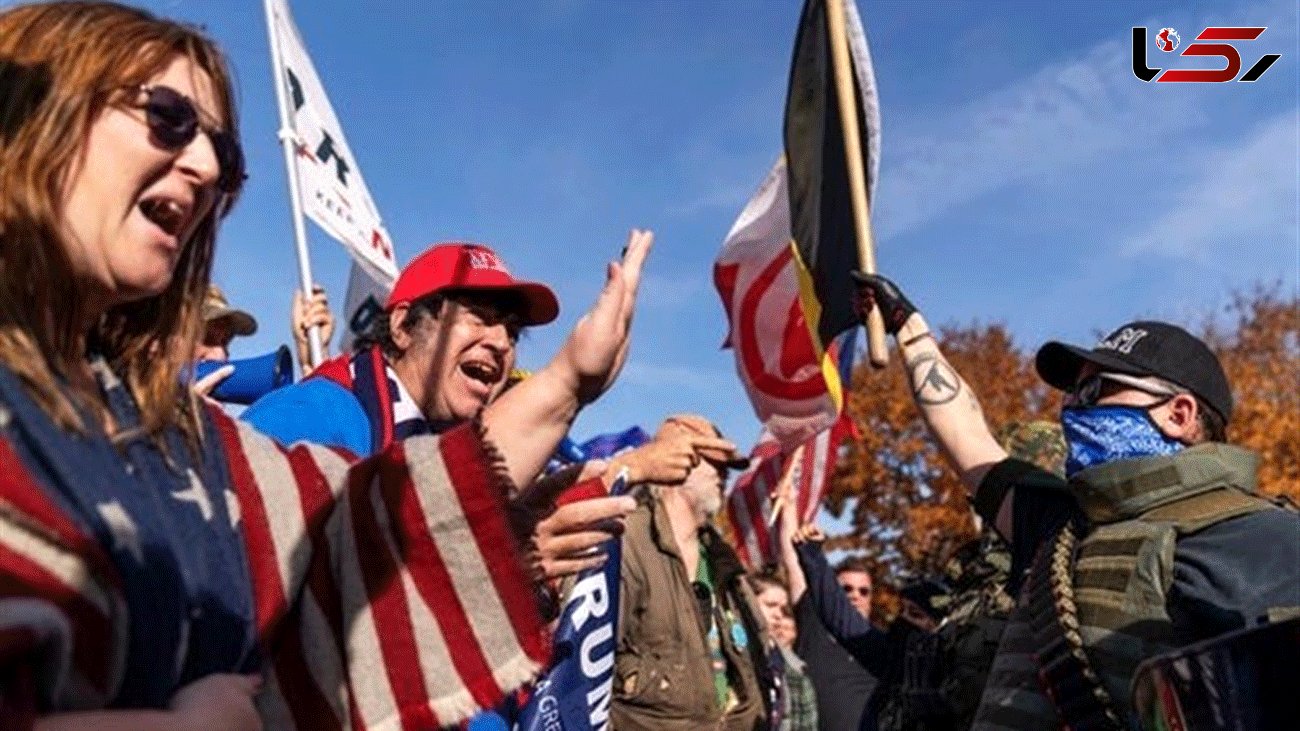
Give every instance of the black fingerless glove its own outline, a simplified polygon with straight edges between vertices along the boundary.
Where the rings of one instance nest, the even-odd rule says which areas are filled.
[[[873,305],[880,308],[886,332],[891,335],[896,335],[908,318],[918,310],[892,281],[882,276],[854,271],[850,273],[857,284],[858,292],[857,308],[859,317],[864,324]]]

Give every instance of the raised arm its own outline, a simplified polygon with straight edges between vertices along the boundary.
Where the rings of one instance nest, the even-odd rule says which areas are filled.
[[[822,549],[820,531],[810,526],[803,529],[796,538],[795,548],[800,565],[807,582],[806,595],[820,621],[832,637],[853,656],[855,660],[874,675],[881,677],[885,673],[888,660],[888,648],[885,633],[875,627],[855,609],[839,585]]]
[[[896,336],[913,398],[925,422],[947,458],[972,494],[992,466],[1007,457],[1007,453],[996,441],[987,424],[976,394],[941,352],[923,317],[892,281],[878,275],[853,274],[858,281],[864,322],[866,312],[873,304],[881,308],[888,334]]]
[[[795,548],[794,541],[798,528],[798,518],[797,511],[792,502],[792,491],[789,479],[783,481],[780,493],[781,507],[778,525],[778,535],[781,563],[787,575],[789,596],[791,606],[797,604],[807,591],[808,583]]]
[[[511,502],[512,514],[521,535],[529,537],[529,558],[537,578],[556,579],[604,564],[605,554],[600,548],[606,541],[622,533],[623,521],[637,506],[632,496],[604,496],[619,474],[626,472],[629,484],[677,485],[685,480],[699,459],[699,450],[734,450],[734,444],[724,439],[700,436],[682,432],[663,436],[607,461],[600,460],[573,467],[536,481],[521,490]]]
[[[581,407],[597,398],[613,383],[626,360],[630,339],[630,330],[642,268],[653,242],[653,235],[650,231],[632,230],[621,262],[609,263],[606,283],[595,305],[580,319],[559,353],[546,365],[485,409],[482,420],[489,439],[501,454],[514,485],[527,485],[539,473],[569,428]]]

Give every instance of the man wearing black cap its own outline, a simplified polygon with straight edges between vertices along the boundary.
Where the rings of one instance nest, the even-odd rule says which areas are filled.
[[[1010,541],[1013,554],[1012,581],[1019,603],[1004,634],[975,723],[975,729],[1059,728],[1120,729],[1134,725],[1128,687],[1139,661],[1174,647],[1285,616],[1300,607],[1300,517],[1254,494],[1258,456],[1223,442],[1233,406],[1231,390],[1219,361],[1204,343],[1179,327],[1143,320],[1123,326],[1091,349],[1052,342],[1039,350],[1035,366],[1045,382],[1067,393],[1061,421],[1068,448],[1065,481],[1026,462],[1008,458],[987,427],[976,396],[940,352],[923,318],[895,285],[881,276],[859,275],[862,314],[876,305],[898,341],[916,403],[934,436],[971,491],[974,508]]]

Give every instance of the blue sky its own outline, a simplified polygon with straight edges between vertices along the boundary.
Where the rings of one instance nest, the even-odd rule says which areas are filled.
[[[874,219],[880,269],[900,283],[933,323],[1003,322],[1026,349],[1054,336],[1082,342],[1139,315],[1188,323],[1258,281],[1280,281],[1288,294],[1298,288],[1297,7],[1293,0],[1234,2],[989,2],[861,0],[883,104],[883,163]],[[563,305],[559,323],[534,330],[520,346],[523,366],[544,364],[598,291],[604,262],[618,254],[629,227],[649,227],[657,232],[626,372],[613,391],[579,418],[577,437],[638,423],[650,428],[671,411],[699,410],[748,449],[759,428],[721,342],[726,322],[711,283],[711,264],[732,221],[780,152],[781,114],[799,0],[662,1],[558,0],[490,3],[296,1],[293,13],[403,263],[437,240],[473,239],[495,246],[516,274],[552,283]],[[244,142],[252,173],[245,195],[221,233],[216,276],[233,301],[258,315],[263,329],[234,348],[238,357],[288,341],[288,303],[297,277],[262,3],[251,0],[158,0],[147,8],[204,25],[230,54],[238,79]],[[1282,59],[1255,84],[1143,84],[1130,73],[1129,28],[1174,26],[1187,44],[1206,25],[1268,25],[1259,41],[1239,44],[1246,67],[1264,52],[1282,53]],[[316,277],[341,304],[348,263],[342,249],[309,224]],[[1174,59],[1150,48],[1153,66]]]

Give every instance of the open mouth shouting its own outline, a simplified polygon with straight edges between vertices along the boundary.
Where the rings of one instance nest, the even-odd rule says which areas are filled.
[[[156,194],[148,197],[141,201],[138,208],[145,219],[170,238],[173,246],[179,245],[182,236],[189,226],[193,209],[192,201],[166,194]]]
[[[492,395],[493,389],[503,381],[505,376],[505,369],[497,358],[487,358],[480,356],[470,356],[460,362],[458,369],[471,393],[483,403]]]

